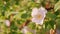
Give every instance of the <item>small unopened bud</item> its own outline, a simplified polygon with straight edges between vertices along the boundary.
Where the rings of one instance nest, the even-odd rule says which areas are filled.
[[[7,25],[9,28],[10,24],[10,21],[9,20],[5,20],[6,27]]]

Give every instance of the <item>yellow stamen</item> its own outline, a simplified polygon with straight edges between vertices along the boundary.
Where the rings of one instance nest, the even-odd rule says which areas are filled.
[[[37,15],[37,19],[41,19],[42,16],[39,14]]]

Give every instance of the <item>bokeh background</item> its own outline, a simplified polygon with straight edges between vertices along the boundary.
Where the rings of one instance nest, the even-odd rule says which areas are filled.
[[[41,26],[40,25],[36,25],[35,23],[31,22],[27,26],[31,29],[33,30],[36,30],[36,34],[49,34],[51,29],[55,31],[55,34],[58,32],[59,33],[60,31],[58,32],[58,30],[60,30],[60,0],[0,0],[0,34],[23,34],[20,29],[19,29],[21,25],[21,24],[25,23],[27,21],[27,19],[30,19],[31,17],[32,8],[36,7],[39,8],[40,6],[43,6],[44,8],[46,8],[47,11],[49,12],[47,13],[45,20],[44,20],[44,24]],[[5,20],[10,20],[11,24],[9,27],[7,27],[4,22]],[[28,34],[33,34],[32,32],[28,32]],[[56,31],[57,31],[57,32]]]

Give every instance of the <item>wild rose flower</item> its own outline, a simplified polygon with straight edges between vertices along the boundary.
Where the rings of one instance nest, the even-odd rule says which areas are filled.
[[[10,21],[9,20],[5,20],[5,22],[6,26],[10,26]]]
[[[41,7],[39,9],[37,8],[33,8],[32,11],[32,15],[31,13],[32,18],[32,22],[36,22],[34,23],[42,25],[47,12],[47,10],[45,8]]]
[[[26,26],[22,29],[22,33],[25,34],[29,33],[27,32],[33,32],[31,33],[36,34],[36,30],[33,30],[31,29],[27,26]]]
[[[28,32],[27,27],[24,27],[22,30],[23,34],[26,34]]]

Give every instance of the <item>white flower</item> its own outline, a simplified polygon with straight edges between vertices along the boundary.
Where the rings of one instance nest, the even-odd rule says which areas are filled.
[[[31,16],[33,17],[36,17],[36,14],[38,14],[38,8],[34,8],[33,7],[32,12]]]
[[[41,7],[39,9],[37,8],[33,8],[32,11],[32,15],[31,13],[32,18],[32,22],[36,22],[34,23],[42,25],[47,12],[47,10],[45,8]]]
[[[10,26],[10,21],[9,20],[5,20],[5,22],[6,26]]]
[[[36,34],[36,30],[33,30],[31,29],[27,26],[26,26],[22,29],[22,33],[25,34],[29,33],[27,32],[31,32],[35,34]]]
[[[26,29],[28,29],[26,25],[22,30],[22,33],[25,34],[29,31]]]

